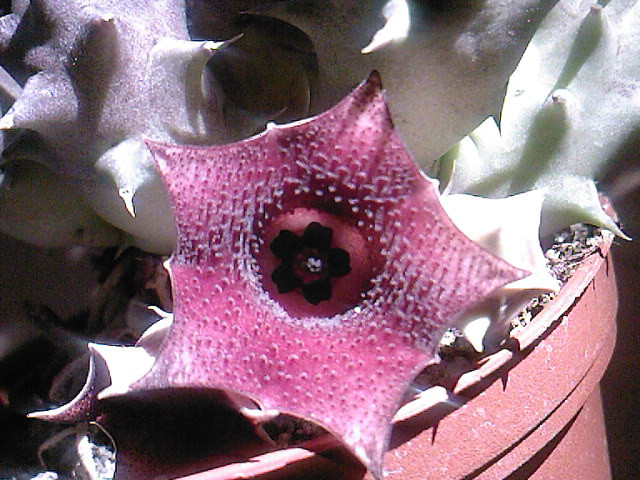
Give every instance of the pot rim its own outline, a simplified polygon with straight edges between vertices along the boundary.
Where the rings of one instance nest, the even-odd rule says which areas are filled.
[[[516,354],[520,354],[533,346],[535,342],[551,329],[555,324],[559,323],[563,315],[575,302],[579,298],[596,275],[609,253],[614,237],[612,233],[602,230],[603,241],[596,252],[591,253],[581,261],[558,293],[531,321],[526,327],[517,330],[510,334],[510,339],[514,342],[505,342],[505,346],[499,350],[481,359],[479,367],[460,376],[452,389],[448,390],[443,387],[435,386],[418,393],[413,399],[401,406],[393,419],[393,424],[405,421],[422,414],[428,409],[438,403],[447,401],[477,385],[481,380],[491,375],[511,362]],[[516,344],[516,349],[510,346]]]

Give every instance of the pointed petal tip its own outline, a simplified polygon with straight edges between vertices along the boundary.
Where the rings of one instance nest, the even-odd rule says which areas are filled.
[[[147,139],[143,142],[151,154],[151,156],[159,172],[162,176],[166,175],[169,169],[170,157],[169,153],[172,145]]]
[[[49,421],[55,421],[58,416],[60,415],[62,407],[59,407],[54,409],[42,411],[37,411],[31,412],[26,415],[27,418]]]
[[[305,123],[326,117],[333,118],[341,118],[358,129],[370,127],[374,125],[383,131],[393,130],[394,126],[382,82],[381,76],[377,70],[372,70],[366,79],[353,89],[349,94],[333,107],[325,112],[299,122]]]
[[[154,150],[158,149],[163,146],[167,146],[164,143],[156,141],[149,139],[144,139],[143,142],[148,149],[153,153]]]
[[[369,74],[367,78],[360,86],[366,86],[370,89],[376,92],[383,92],[383,87],[382,80],[379,71],[374,69]]]
[[[92,417],[96,412],[99,407],[96,401],[96,392],[108,382],[108,375],[97,365],[103,365],[95,357],[90,347],[89,368],[86,380],[81,390],[77,393],[75,397],[65,404],[49,410],[37,411],[29,413],[26,417],[42,420],[64,423],[83,421]]]
[[[356,457],[366,468],[372,477],[376,480],[384,480],[385,476],[383,472],[384,459],[384,455],[386,451],[386,448],[379,452],[377,452],[372,455],[368,454],[366,448],[362,445],[356,445],[352,450]]]

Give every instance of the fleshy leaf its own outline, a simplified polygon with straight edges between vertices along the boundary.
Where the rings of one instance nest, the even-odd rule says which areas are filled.
[[[492,296],[462,316],[458,322],[458,326],[476,350],[480,352],[495,350],[506,337],[511,318],[525,306],[529,300],[544,292],[557,291],[560,285],[550,274],[539,240],[540,213],[544,197],[543,191],[532,191],[502,199],[489,199],[459,194],[442,197],[442,205],[456,225],[466,235],[512,265],[530,272],[529,276],[506,285],[494,292]]]
[[[18,97],[0,121],[1,129],[27,129],[37,132],[43,149],[38,159],[30,157],[30,149],[20,153],[30,160],[43,162],[77,190],[98,213],[118,228],[127,232],[137,246],[155,253],[170,253],[174,244],[174,230],[164,188],[140,139],[208,144],[232,140],[223,120],[212,78],[203,79],[206,62],[223,43],[189,41],[184,2],[177,0],[135,0],[124,2],[97,0],[88,3],[77,0],[34,0],[30,4],[0,60],[16,78],[28,76],[22,92],[11,89]],[[12,86],[1,80],[5,91]],[[52,205],[62,211],[65,205]]]
[[[435,361],[440,336],[464,312],[499,287],[527,275],[494,256],[461,234],[441,208],[434,183],[422,175],[394,132],[377,73],[331,110],[307,121],[271,129],[240,143],[211,147],[182,146],[148,143],[170,192],[178,230],[178,245],[169,263],[175,303],[174,322],[149,373],[131,387],[133,391],[175,388],[212,388],[248,396],[266,410],[276,410],[318,422],[338,436],[379,479],[393,415],[410,380],[426,365]],[[315,305],[305,301],[300,291],[279,294],[269,277],[278,260],[268,246],[282,228],[300,234],[313,220],[333,230],[332,246],[350,252],[352,272],[333,280],[333,289],[347,293]]]
[[[414,2],[402,0],[312,0],[303,2],[280,1],[254,9],[257,13],[278,18],[297,27],[308,35],[317,54],[319,75],[311,91],[311,112],[316,113],[331,107],[372,69],[379,70],[385,81],[390,107],[400,135],[420,165],[429,170],[437,159],[488,116],[499,111],[504,94],[504,86],[539,24],[556,0],[535,0],[462,2]]]
[[[55,409],[32,412],[29,417],[58,422],[77,422],[93,419],[101,412],[100,398],[109,395],[116,395],[128,392],[132,383],[143,377],[150,369],[154,361],[160,346],[173,320],[173,316],[160,311],[156,311],[162,318],[149,327],[140,338],[135,346],[118,346],[92,343],[88,343],[89,357],[89,365],[87,377],[81,390],[67,403]]]
[[[175,227],[172,220],[166,213],[169,208],[169,201],[148,150],[139,136],[126,139],[103,153],[95,163],[94,170],[97,181],[91,183],[83,189],[86,197],[95,211],[112,224],[129,233],[137,246],[151,252],[170,252],[175,244]]]
[[[245,138],[262,130],[269,121],[285,123],[309,116],[310,89],[316,75],[317,67],[313,47],[307,36],[297,28],[279,20],[258,15],[243,14],[231,24],[241,36],[217,53],[206,65],[223,93],[217,96],[221,99],[225,122],[229,129],[239,135],[236,139]],[[210,31],[207,38],[227,38],[214,31]]]
[[[65,423],[69,423],[86,421],[94,418],[100,413],[101,407],[97,398],[99,392],[110,384],[112,380],[108,369],[101,356],[94,351],[91,351],[89,357],[89,365],[87,377],[80,391],[67,403],[59,407],[53,409],[41,411],[36,411],[29,414],[29,417],[44,420]]]
[[[116,244],[120,238],[120,232],[100,218],[80,195],[58,175],[42,165],[29,160],[17,158],[5,163],[0,170],[0,231],[26,242],[43,246],[61,246],[71,244],[79,244],[91,246],[105,246]]]
[[[640,8],[636,2],[613,0],[602,6],[589,1],[566,1],[559,3],[542,23],[510,80],[500,120],[500,133],[489,120],[447,155],[444,161],[446,176],[454,169],[450,192],[462,192],[494,197],[510,195],[538,188],[546,189],[541,234],[546,235],[574,223],[585,222],[609,229],[619,235],[624,236],[613,220],[602,210],[595,183],[606,171],[606,165],[640,124],[640,107],[637,100],[640,75],[640,64],[635,53],[636,41],[640,31]]]

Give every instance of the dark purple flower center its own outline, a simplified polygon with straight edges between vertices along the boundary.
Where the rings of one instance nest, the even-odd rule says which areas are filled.
[[[332,278],[345,276],[351,271],[350,256],[345,249],[331,247],[333,231],[317,222],[310,222],[300,237],[289,230],[281,230],[276,238],[271,242],[270,247],[273,254],[281,260],[281,264],[272,271],[271,278],[276,285],[279,293],[288,293],[299,289],[307,301],[315,305],[324,300],[330,300],[332,295]]]
[[[373,248],[364,228],[359,228],[352,224],[348,215],[336,215],[326,210],[300,206],[274,216],[257,234],[264,240],[255,254],[264,290],[293,318],[329,318],[347,311],[361,304],[372,284],[372,280],[381,267],[382,261],[377,248]]]

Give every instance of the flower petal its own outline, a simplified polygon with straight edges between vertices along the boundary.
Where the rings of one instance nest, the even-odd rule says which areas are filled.
[[[290,264],[278,266],[272,273],[271,278],[276,285],[279,293],[286,293],[291,292],[301,285],[299,278],[294,273]]]
[[[281,230],[278,236],[271,242],[270,247],[275,256],[283,260],[288,260],[297,249],[299,249],[300,241],[297,235],[287,230]]]
[[[342,249],[338,248],[334,248],[329,251],[328,259],[329,269],[332,276],[337,277],[341,277],[347,275],[351,271],[350,260],[350,253]]]
[[[499,287],[527,275],[494,256],[461,234],[441,208],[434,183],[423,176],[394,132],[378,76],[374,74],[333,109],[306,121],[270,129],[246,141],[215,147],[189,147],[148,143],[169,189],[177,225],[178,243],[169,265],[175,300],[175,321],[149,374],[132,387],[144,390],[205,387],[240,393],[252,398],[265,409],[282,411],[318,422],[340,437],[376,476],[381,477],[382,459],[390,435],[390,421],[415,373],[434,360],[441,335],[461,314]],[[277,293],[266,287],[270,273],[262,257],[273,256],[263,235],[282,216],[288,218],[297,211],[329,219],[344,250],[353,249],[370,264],[368,286],[355,305],[327,314],[321,301],[317,307],[306,302],[305,311],[290,312]],[[349,283],[351,273],[335,280]]]
[[[308,225],[303,234],[303,241],[306,245],[323,250],[328,250],[330,246],[332,237],[332,229],[323,226],[317,222],[313,222]]]

